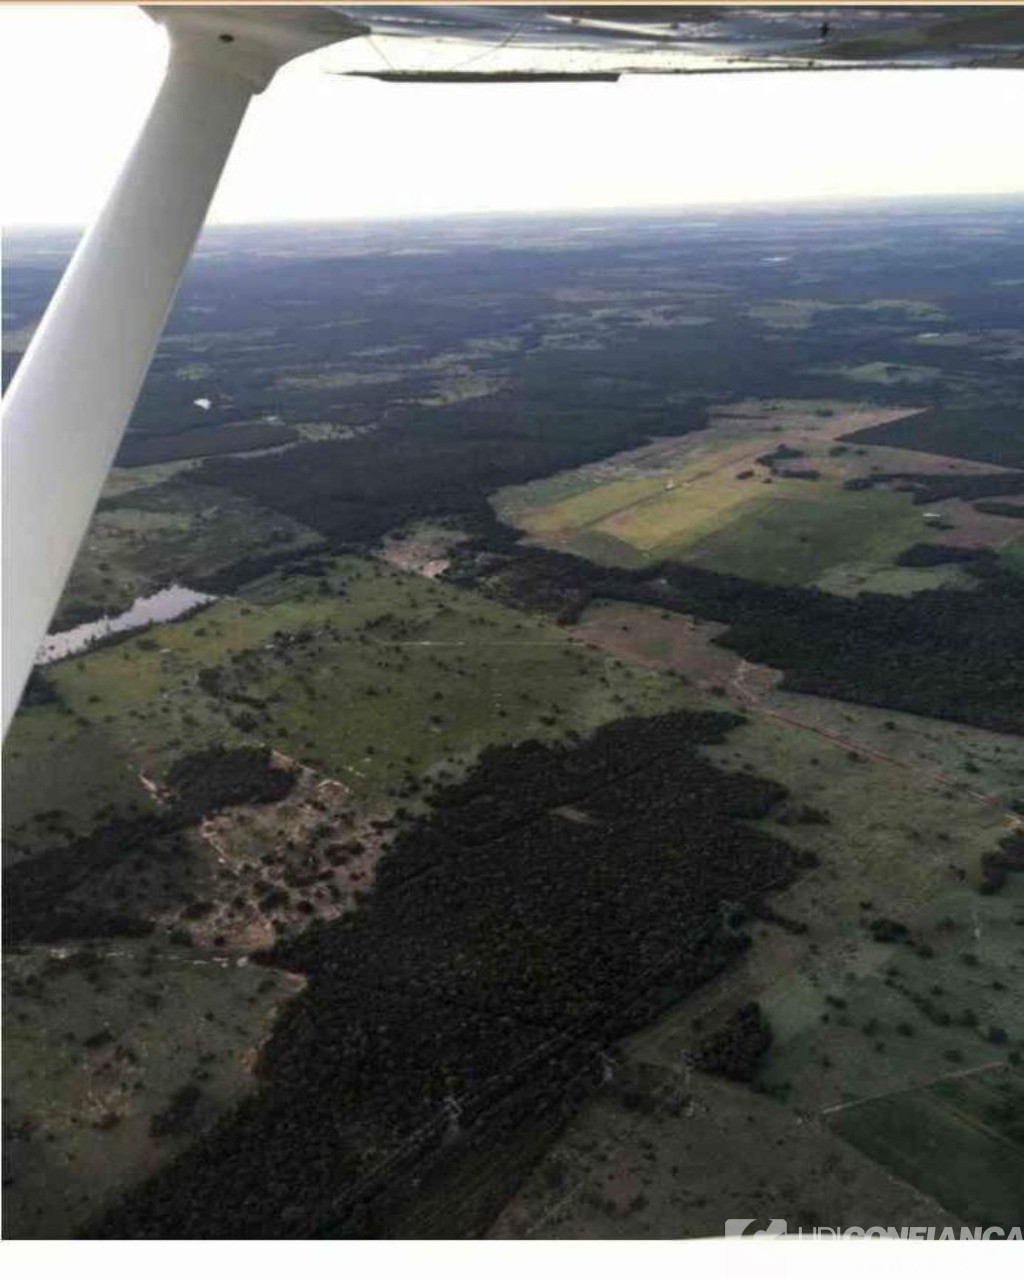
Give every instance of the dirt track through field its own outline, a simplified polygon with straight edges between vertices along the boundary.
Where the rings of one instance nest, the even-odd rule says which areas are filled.
[[[730,685],[737,696],[750,710],[784,724],[811,732],[825,740],[873,760],[900,768],[934,784],[950,788],[977,802],[991,807],[1002,808],[1002,802],[998,796],[976,790],[940,771],[914,764],[840,733],[809,722],[794,714],[764,706],[756,693],[746,687],[743,676],[753,667],[742,659],[738,664]],[[1007,812],[1007,818],[1013,819],[1014,815]]]
[[[922,1082],[905,1087],[894,1088],[850,1101],[822,1108],[821,1115],[832,1115],[889,1097],[919,1091],[950,1079],[961,1078],[998,1069],[1006,1069],[1006,1063],[1002,1061],[990,1061],[977,1066],[944,1073]]]

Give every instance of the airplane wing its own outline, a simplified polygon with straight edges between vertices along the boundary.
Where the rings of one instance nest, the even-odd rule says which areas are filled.
[[[857,68],[1024,67],[1024,10],[1020,6],[940,7],[913,5],[874,8],[844,4],[818,7],[751,7],[739,5],[383,5],[348,6],[344,12],[370,29],[367,37],[340,48],[334,69],[341,74],[368,76],[391,82],[471,82],[552,79],[614,79],[621,75],[853,69]]]

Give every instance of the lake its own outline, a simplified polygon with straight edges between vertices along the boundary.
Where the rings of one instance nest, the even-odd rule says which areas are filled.
[[[175,584],[147,596],[137,598],[128,609],[114,617],[107,616],[46,637],[37,654],[36,665],[47,665],[85,651],[98,640],[116,633],[133,631],[150,624],[171,621],[205,604],[212,602],[217,597]]]

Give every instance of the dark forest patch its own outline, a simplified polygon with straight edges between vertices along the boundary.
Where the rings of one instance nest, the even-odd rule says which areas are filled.
[[[540,1149],[573,1104],[599,1081],[602,1048],[716,974],[750,943],[736,921],[765,894],[792,881],[805,859],[743,820],[767,814],[786,793],[776,783],[716,769],[696,752],[698,743],[722,741],[738,716],[681,713],[608,725],[575,749],[531,743],[488,751],[466,780],[436,794],[434,813],[397,838],[365,909],[279,944],[265,961],[305,973],[310,985],[285,1011],[260,1060],[261,1091],[172,1166],[130,1196],[92,1229],[100,1236],[221,1237],[393,1236],[406,1230],[417,1178],[443,1205],[427,1234],[475,1234],[510,1188],[508,1162],[526,1139]],[[469,1217],[443,1188],[463,1176],[465,1161],[479,1166],[483,1188]],[[552,809],[569,802],[585,804],[591,822],[567,824]]]
[[[1018,504],[993,500],[987,501],[983,500],[974,503],[974,509],[980,513],[1016,519],[1024,519],[1024,504]]]
[[[269,747],[234,747],[214,746],[179,757],[168,771],[167,781],[176,793],[176,802],[184,818],[198,819],[229,805],[278,802],[290,792],[295,782],[295,771],[274,766]]]

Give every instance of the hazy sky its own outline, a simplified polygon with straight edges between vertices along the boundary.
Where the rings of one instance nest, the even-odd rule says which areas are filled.
[[[388,216],[449,211],[590,208],[874,195],[1024,192],[1020,123],[1024,116],[1024,73],[1017,71],[950,71],[751,75],[623,80],[620,84],[455,86],[397,86],[325,76],[323,53],[288,66],[251,108],[212,209],[211,220],[224,222]],[[0,6],[0,107],[5,125],[1,149],[3,222],[82,224],[99,207],[157,89],[165,57],[165,35],[137,10],[124,6]]]

